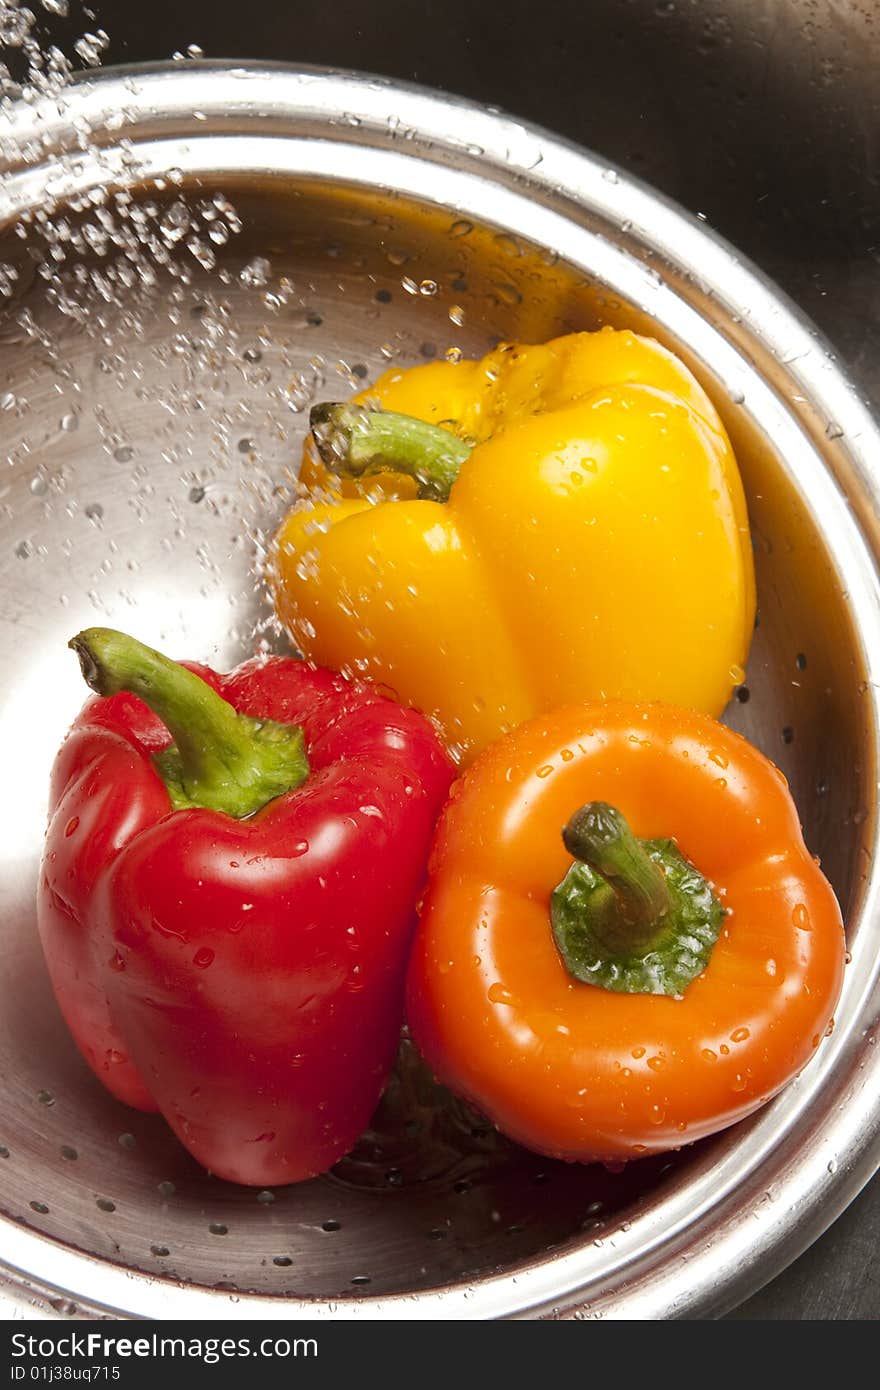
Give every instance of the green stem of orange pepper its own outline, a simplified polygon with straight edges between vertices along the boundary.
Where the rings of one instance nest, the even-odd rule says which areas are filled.
[[[553,935],[568,972],[577,980],[618,992],[681,995],[694,978],[706,968],[725,913],[707,880],[683,857],[671,839],[641,840],[634,837],[622,813],[605,802],[590,802],[575,812],[561,834],[566,848],[576,861],[550,898]]]

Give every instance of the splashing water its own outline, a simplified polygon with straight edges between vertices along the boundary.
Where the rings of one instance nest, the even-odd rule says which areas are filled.
[[[111,39],[98,25],[61,44],[50,36],[54,21],[68,19],[78,0],[0,0],[0,158],[14,175],[40,166],[43,195],[30,206],[0,188],[0,210],[8,224],[0,264],[0,341],[19,345],[32,362],[26,385],[0,382],[4,417],[24,426],[19,434],[6,430],[6,464],[13,469],[36,465],[28,486],[62,554],[75,558],[79,546],[78,517],[109,522],[100,541],[89,540],[95,564],[82,579],[89,605],[107,619],[123,604],[141,609],[146,601],[136,553],[125,560],[126,585],[118,586],[120,504],[150,529],[167,512],[166,534],[158,542],[169,555],[187,548],[204,575],[198,598],[247,610],[251,617],[238,634],[247,647],[277,633],[267,606],[253,615],[253,582],[265,556],[267,528],[274,528],[285,499],[285,463],[299,453],[285,423],[301,436],[304,424],[291,419],[290,408],[304,410],[323,375],[323,361],[314,357],[304,373],[292,345],[264,328],[243,342],[229,288],[259,300],[257,315],[275,314],[294,302],[295,286],[282,276],[276,283],[267,257],[252,257],[238,273],[217,261],[244,228],[233,201],[221,191],[194,190],[181,170],[145,171],[125,130],[138,116],[124,104],[93,130],[81,99],[87,81],[101,65]],[[191,520],[196,499],[204,516],[233,521],[233,544],[250,550],[247,580],[232,594],[220,547]],[[83,492],[95,445],[116,467],[113,505]],[[17,556],[39,561],[51,548],[19,535]],[[55,463],[58,437],[78,432],[78,450]],[[169,467],[180,476],[180,494],[157,486],[157,472],[167,479]],[[204,56],[193,43],[174,58],[184,63]],[[55,397],[48,426],[45,396],[48,388]],[[246,433],[252,446],[243,454],[237,444]],[[206,448],[204,419],[213,424]],[[59,119],[68,122],[59,143]],[[134,97],[136,80],[125,83]]]
[[[352,350],[347,323],[332,358],[313,350],[314,330],[324,322],[320,284],[311,273],[292,274],[286,247],[258,243],[229,195],[177,168],[145,166],[137,138],[142,84],[136,71],[117,81],[115,110],[88,99],[111,42],[99,16],[76,0],[0,0],[0,156],[8,175],[0,187],[0,374],[0,394],[7,468],[26,475],[28,526],[14,536],[15,557],[27,561],[28,585],[42,562],[60,552],[72,568],[59,599],[69,621],[101,619],[140,627],[157,642],[168,633],[192,631],[200,656],[210,653],[210,637],[233,657],[274,645],[289,651],[264,589],[272,534],[297,493],[297,469],[311,403],[363,389],[372,373],[361,355],[381,368],[408,352],[399,332],[382,343],[363,342],[350,361],[336,354]],[[443,279],[400,242],[394,217],[368,219],[390,268],[412,267],[416,301],[459,328],[465,316],[452,294],[466,288],[461,269]],[[328,242],[327,291],[344,302],[346,276],[365,278],[361,270],[340,260],[342,247]],[[441,339],[421,345],[421,356],[462,356]],[[172,58],[185,66],[204,54],[192,43]],[[17,530],[21,525],[0,485],[0,509]],[[393,294],[384,288],[374,294],[373,318]],[[449,231],[450,241],[475,228],[458,220]],[[156,579],[156,546],[164,559],[161,580]]]

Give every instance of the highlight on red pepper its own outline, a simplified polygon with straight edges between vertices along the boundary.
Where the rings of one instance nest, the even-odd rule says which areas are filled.
[[[804,845],[798,815],[783,775],[747,741],[707,716],[669,706],[614,703],[571,707],[523,725],[481,755],[455,786],[434,841],[426,896],[408,973],[407,1013],[413,1039],[439,1080],[483,1111],[503,1133],[540,1152],[562,1159],[620,1161],[679,1147],[739,1121],[770,1099],[806,1064],[830,1025],[842,982],[845,946],[840,910],[831,887]]]
[[[222,676],[203,666],[181,666],[122,633],[96,627],[73,638],[86,680],[99,697],[87,701],[55,760],[38,903],[39,928],[54,990],[74,1039],[96,1075],[117,1098],[145,1110],[159,1110],[193,1157],[219,1177],[261,1186],[293,1182],[325,1171],[348,1150],[368,1123],[394,1059],[400,1033],[405,967],[433,826],[450,784],[451,764],[425,718],[384,698],[372,687],[289,658],[256,658]]]

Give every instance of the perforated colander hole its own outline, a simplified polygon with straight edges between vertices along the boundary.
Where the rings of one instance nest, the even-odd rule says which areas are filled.
[[[150,1250],[153,1255],[158,1258],[165,1258],[169,1256],[170,1252],[169,1248],[163,1245],[154,1244],[150,1246]]]
[[[133,1133],[126,1132],[118,1135],[118,1143],[120,1147],[126,1150],[135,1149],[137,1141]]]
[[[803,652],[797,654],[795,661],[796,668],[800,671],[804,671],[807,666],[807,657]]]
[[[445,1239],[449,1232],[443,1228],[437,1227],[430,1229],[427,1233],[427,1238],[433,1241],[437,1241]]]
[[[169,1198],[175,1194],[176,1188],[174,1183],[168,1180],[160,1182],[157,1186],[157,1190],[163,1198]]]
[[[737,688],[736,695],[737,700],[741,703],[747,703],[750,698],[750,691],[748,686],[743,685]]]
[[[322,1223],[322,1230],[326,1232],[335,1232],[341,1230],[341,1222],[331,1219]]]
[[[50,1209],[45,1203],[33,1199],[29,1204],[30,1208],[35,1212],[39,1214],[48,1214]]]
[[[220,1236],[224,1236],[228,1234],[228,1226],[221,1222],[211,1222],[208,1226],[209,1232],[213,1235]]]
[[[275,1256],[273,1259],[273,1264],[278,1267],[290,1267],[293,1263],[292,1257],[287,1256]]]
[[[116,1203],[109,1199],[102,1197],[98,1197],[96,1200],[96,1206],[101,1210],[108,1213],[116,1211]]]
[[[53,1106],[55,1103],[55,1097],[52,1092],[41,1088],[36,1097],[38,1102],[46,1106]]]
[[[4,1145],[0,1145],[0,1159],[8,1159],[10,1156],[10,1152],[8,1148]]]
[[[68,1161],[76,1161],[79,1157],[78,1152],[73,1146],[65,1144],[60,1146],[60,1153],[62,1158]]]
[[[461,1179],[454,1182],[453,1189],[456,1194],[462,1195],[471,1191],[472,1185],[471,1181],[468,1179]]]
[[[256,1194],[256,1201],[262,1205],[272,1205],[275,1201],[275,1194],[269,1190],[262,1190]]]
[[[794,729],[790,726],[785,726],[781,732],[781,736],[784,743],[789,744],[794,740]]]
[[[351,1284],[355,1286],[364,1286],[371,1283],[371,1276],[367,1275],[358,1275],[351,1278]]]

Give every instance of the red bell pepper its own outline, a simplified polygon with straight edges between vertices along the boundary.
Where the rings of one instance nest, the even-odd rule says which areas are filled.
[[[193,1156],[218,1176],[255,1186],[288,1183],[323,1172],[347,1151],[367,1124],[393,1062],[401,1025],[404,972],[432,831],[451,779],[452,767],[428,721],[366,685],[288,658],[253,659],[227,675],[175,663],[121,633],[93,628],[72,640],[88,683],[102,698],[88,700],[59,752],[53,771],[48,832],[39,888],[39,927],[56,996],[76,1042],[96,1075],[117,1098],[145,1110],[159,1110]]]

